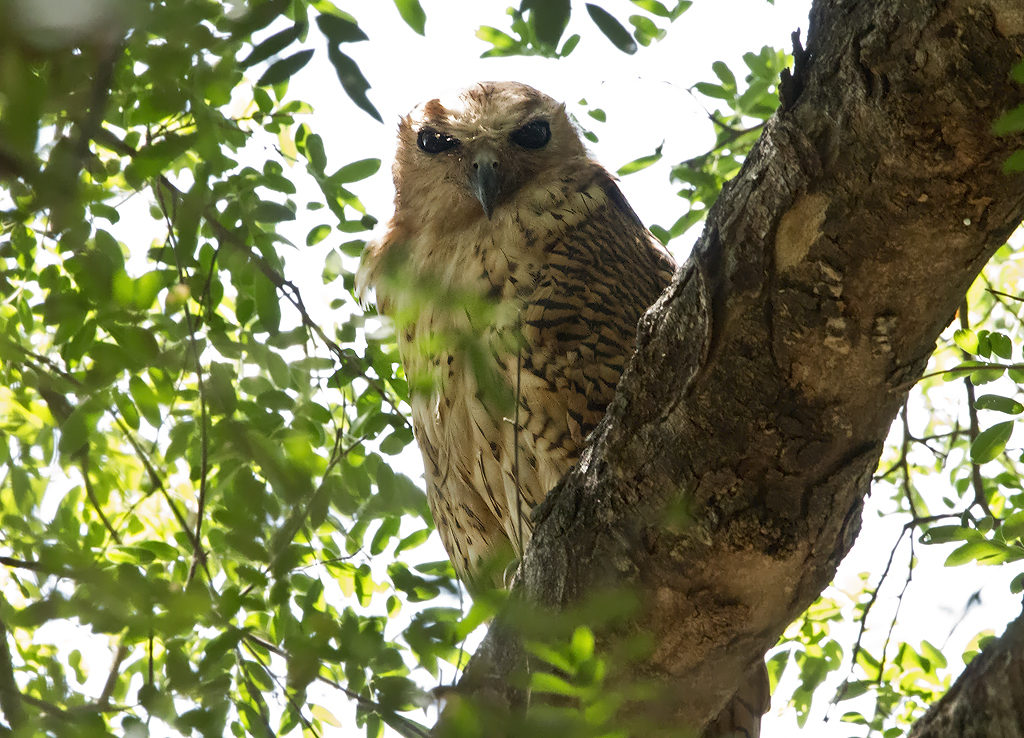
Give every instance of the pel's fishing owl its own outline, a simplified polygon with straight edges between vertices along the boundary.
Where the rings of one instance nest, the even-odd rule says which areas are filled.
[[[374,287],[380,311],[394,318],[400,353],[410,385],[414,430],[425,461],[428,499],[440,535],[458,574],[471,588],[484,582],[499,583],[506,564],[521,554],[531,535],[530,512],[575,462],[586,437],[603,416],[634,347],[637,321],[670,282],[675,263],[635,215],[610,174],[590,157],[561,104],[527,85],[483,82],[448,100],[430,99],[401,120],[394,169],[395,213],[383,238],[368,247],[360,271],[359,290]],[[759,673],[749,718],[719,721],[756,736],[766,684]]]

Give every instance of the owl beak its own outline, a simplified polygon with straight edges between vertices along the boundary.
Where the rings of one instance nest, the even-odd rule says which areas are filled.
[[[489,220],[492,215],[494,206],[500,192],[500,181],[498,175],[498,160],[494,153],[489,151],[481,151],[474,157],[472,165],[473,169],[470,176],[470,186],[474,195],[481,204],[484,212]]]

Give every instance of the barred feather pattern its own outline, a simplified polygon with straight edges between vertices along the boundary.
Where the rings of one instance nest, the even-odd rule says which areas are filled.
[[[634,347],[637,321],[670,282],[674,267],[670,255],[655,242],[630,209],[607,172],[595,165],[566,175],[554,185],[523,194],[520,206],[505,215],[515,228],[495,228],[504,238],[479,238],[472,230],[454,246],[447,238],[421,249],[418,240],[407,248],[410,271],[452,281],[440,290],[487,296],[507,306],[505,323],[474,327],[472,317],[448,304],[423,305],[416,320],[405,325],[399,336],[400,353],[410,379],[431,374],[432,390],[412,395],[414,429],[424,457],[431,510],[445,546],[460,576],[471,585],[482,576],[498,584],[509,555],[520,556],[532,532],[529,513],[575,462],[584,439],[602,417]],[[478,333],[500,381],[519,407],[504,413],[481,397],[479,369],[464,354],[449,350],[423,350],[438,336],[464,336]],[[458,267],[449,272],[435,270],[439,249],[458,257]]]
[[[462,93],[455,107],[430,100],[401,121],[395,167],[396,211],[383,238],[367,247],[356,283],[359,291],[374,287],[379,309],[395,319],[399,350],[410,384],[414,432],[423,455],[429,505],[442,540],[460,578],[471,588],[502,584],[507,565],[521,556],[533,532],[530,514],[578,458],[586,437],[602,418],[635,346],[637,322],[671,281],[674,261],[637,218],[609,173],[587,156],[562,106],[532,88],[514,83],[482,83]],[[762,662],[704,737],[756,736],[768,697],[767,675]],[[509,131],[541,114],[551,125],[551,143],[541,151],[523,151],[510,143]],[[474,171],[481,161],[493,161],[505,188],[492,210],[478,202]],[[437,129],[458,143],[440,152],[417,150],[418,132]]]

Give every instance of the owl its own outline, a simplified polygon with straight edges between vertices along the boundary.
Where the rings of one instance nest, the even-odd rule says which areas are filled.
[[[530,513],[577,460],[585,439],[603,416],[634,347],[638,319],[668,285],[675,269],[672,258],[644,227],[620,191],[613,176],[589,156],[563,105],[526,84],[484,81],[448,99],[429,99],[400,121],[394,167],[395,211],[383,238],[367,246],[357,279],[357,290],[374,289],[379,310],[394,319],[399,352],[410,384],[413,428],[424,459],[429,504],[440,536],[459,576],[472,588],[501,583],[506,564],[521,557],[532,531]]]

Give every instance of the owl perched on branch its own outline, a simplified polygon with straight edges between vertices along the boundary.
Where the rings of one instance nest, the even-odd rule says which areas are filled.
[[[400,354],[410,383],[414,430],[425,461],[428,499],[440,535],[458,574],[470,587],[499,583],[506,564],[521,556],[531,534],[530,512],[576,461],[586,437],[601,419],[634,347],[637,321],[670,282],[675,264],[635,215],[610,174],[589,157],[562,105],[526,84],[485,82],[464,90],[454,100],[429,100],[400,121],[394,170],[395,212],[384,237],[367,248],[359,276],[359,289],[375,288],[379,309],[395,319]],[[755,736],[764,700],[747,711],[754,723],[740,728]]]

